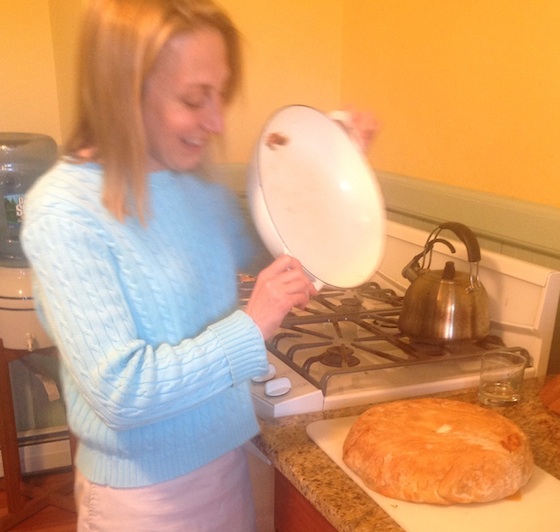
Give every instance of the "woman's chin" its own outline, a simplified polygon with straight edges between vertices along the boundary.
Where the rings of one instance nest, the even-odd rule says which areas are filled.
[[[190,154],[184,157],[175,157],[164,160],[151,160],[149,164],[149,171],[152,172],[164,171],[181,172],[187,172],[196,170],[201,166],[203,159],[203,152],[199,154]]]

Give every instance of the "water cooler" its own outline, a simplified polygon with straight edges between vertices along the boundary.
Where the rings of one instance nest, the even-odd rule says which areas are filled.
[[[33,304],[30,271],[20,244],[19,235],[24,215],[24,196],[35,180],[53,165],[57,157],[57,145],[53,139],[44,135],[24,133],[0,133],[0,338],[6,348],[34,350],[50,346],[51,342],[41,327],[37,319]]]
[[[0,444],[4,479],[0,483],[0,488],[6,491],[7,513],[0,515],[0,530],[6,530],[53,502],[54,492],[31,491],[22,476],[22,449],[18,440],[14,401],[22,390],[13,384],[13,363],[20,363],[31,356],[42,354],[57,355],[52,342],[41,326],[34,307],[31,282],[31,272],[21,247],[19,238],[25,212],[24,196],[35,180],[53,165],[57,157],[57,147],[55,141],[48,136],[28,133],[0,133]]]

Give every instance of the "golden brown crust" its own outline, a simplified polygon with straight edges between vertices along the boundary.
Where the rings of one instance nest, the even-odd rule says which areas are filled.
[[[533,457],[528,440],[519,427],[496,412],[467,403],[452,400],[427,398],[408,400],[377,405],[364,412],[351,428],[343,445],[343,459],[346,465],[356,473],[370,489],[387,496],[407,501],[443,504],[482,502],[498,500],[515,493],[529,480],[533,470]]]
[[[560,414],[560,375],[557,375],[547,382],[540,391],[539,395],[543,404],[549,408],[553,412]]]

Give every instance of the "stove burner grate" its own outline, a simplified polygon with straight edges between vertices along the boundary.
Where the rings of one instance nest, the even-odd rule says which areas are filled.
[[[267,349],[273,354],[327,395],[329,380],[338,375],[376,372],[381,370],[429,364],[434,362],[475,361],[486,351],[505,347],[500,337],[490,336],[478,342],[455,342],[448,344],[420,344],[402,334],[398,328],[398,318],[402,305],[402,298],[389,289],[382,289],[375,283],[369,283],[361,287],[347,291],[336,289],[323,289],[320,294],[313,298],[303,311],[296,309],[284,319],[279,332],[267,342]],[[508,349],[523,353],[531,362],[529,354],[524,348],[514,347]],[[244,293],[250,295],[251,284]]]
[[[305,362],[302,367],[303,370],[309,372],[311,365],[317,362],[329,367],[338,368],[354,367],[360,364],[360,359],[354,355],[354,350],[344,344],[327,347],[326,351],[317,356],[308,358]]]

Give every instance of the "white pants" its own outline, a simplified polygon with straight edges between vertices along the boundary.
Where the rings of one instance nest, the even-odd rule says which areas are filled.
[[[195,471],[177,479],[147,487],[123,489],[117,489],[90,483],[81,473],[76,470],[75,494],[78,511],[78,532],[232,532],[255,532],[255,516],[250,479],[244,450],[239,448]]]

